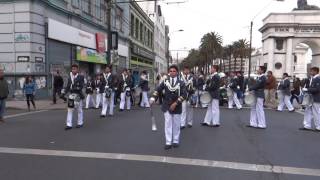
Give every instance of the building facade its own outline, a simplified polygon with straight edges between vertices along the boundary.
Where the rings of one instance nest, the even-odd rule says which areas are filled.
[[[155,72],[154,63],[155,63],[154,44],[154,24],[149,17],[136,2],[130,2],[130,68],[132,71],[135,82],[136,84],[139,80],[139,75],[142,71],[146,70],[149,75],[150,81],[153,81]]]
[[[22,0],[20,1],[1,1],[0,6],[0,66],[5,69],[5,74],[9,80],[11,96],[17,96],[21,95],[25,76],[30,75],[34,77],[38,88],[37,97],[46,97],[51,94],[53,73],[58,70],[66,79],[72,63],[79,64],[81,73],[85,75],[89,75],[93,76],[101,71],[105,64],[113,61],[106,59],[107,43],[107,4],[105,0]],[[117,7],[118,11],[113,9],[112,14],[114,17],[112,23],[112,30],[119,31],[119,48],[112,56],[115,60],[115,67],[119,66],[128,67],[129,51],[129,43],[128,39],[129,31],[129,23],[124,23],[125,18],[129,19],[129,13],[125,13],[121,6],[113,5],[112,8]]]

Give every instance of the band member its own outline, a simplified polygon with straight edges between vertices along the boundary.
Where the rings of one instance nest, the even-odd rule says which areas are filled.
[[[119,87],[121,91],[120,98],[120,111],[123,111],[125,107],[125,103],[127,106],[127,110],[130,110],[131,108],[131,99],[130,101],[131,95],[131,88],[130,90],[131,84],[131,78],[128,74],[127,69],[124,69],[121,75],[120,80],[120,87]]]
[[[240,92],[240,87],[239,80],[237,76],[235,76],[234,72],[231,72],[230,75],[230,82],[228,86],[230,89],[231,87],[232,92],[232,96],[229,97],[228,105],[229,109],[233,109],[233,104],[235,104],[237,108],[237,109],[241,109],[242,107],[242,106],[238,98],[237,93],[239,90]]]
[[[203,71],[200,71],[198,75],[198,77],[196,81],[196,86],[197,90],[196,92],[197,98],[197,102],[196,107],[199,107],[200,105],[200,96],[201,96],[203,92],[203,88],[205,84],[205,79]]]
[[[284,73],[283,76],[283,80],[279,82],[278,87],[278,97],[280,98],[279,100],[278,111],[283,111],[285,104],[290,112],[294,112],[294,108],[291,103],[290,100],[291,95],[290,88],[290,81],[287,73]]]
[[[100,74],[99,73],[96,77],[95,83],[94,83],[96,90],[96,109],[98,109],[102,103],[102,95],[104,88],[104,86],[102,80],[102,75]]]
[[[303,87],[303,92],[311,94],[313,101],[311,104],[311,106],[306,106],[305,110],[304,119],[304,123],[303,121],[304,127],[299,129],[304,130],[311,130],[312,126],[311,124],[312,118],[313,118],[315,126],[315,131],[320,132],[320,81],[319,68],[317,67],[313,67],[310,71],[312,78],[311,76],[310,81],[304,89]]]
[[[78,65],[74,64],[73,66],[72,64],[72,72],[70,72],[70,77],[68,78],[68,82],[66,87],[63,91],[62,94],[64,95],[70,92],[68,100],[68,110],[66,126],[65,130],[67,130],[72,129],[72,125],[73,113],[76,108],[78,112],[78,120],[76,128],[80,128],[83,127],[83,112],[82,107],[84,96],[82,92],[82,90],[84,86],[84,77],[78,73],[79,69]]]
[[[185,66],[183,70],[183,72],[181,72],[180,78],[184,83],[186,87],[187,96],[186,100],[182,102],[182,106],[181,123],[181,129],[184,129],[186,125],[186,123],[188,127],[191,128],[193,123],[193,110],[192,105],[197,102],[190,102],[192,101],[192,97],[195,92],[193,84],[193,77],[190,73],[190,71],[189,67]]]
[[[203,123],[201,123],[201,125],[206,126],[210,126],[212,123],[212,127],[219,127],[220,125],[220,118],[219,99],[220,95],[219,91],[220,85],[220,77],[218,73],[219,67],[216,65],[215,65],[211,67],[211,75],[209,80],[208,78],[206,89],[204,90],[208,91],[212,98],[212,100],[207,109],[206,115]]]
[[[148,98],[148,93],[149,89],[148,85],[147,72],[145,71],[143,71],[140,78],[140,85],[139,85],[142,91],[142,99],[140,105],[141,107],[145,107],[149,108],[150,106]]]
[[[109,105],[109,115],[112,116],[113,116],[114,112],[114,104],[115,88],[114,90],[115,84],[114,77],[111,72],[111,70],[112,70],[110,66],[106,66],[105,71],[102,75],[103,92],[102,96],[103,96],[101,117],[105,117],[107,112],[108,107]]]
[[[164,91],[164,96],[163,103],[161,108],[164,113],[165,121],[165,132],[166,144],[164,148],[167,149],[175,148],[179,147],[180,132],[180,128],[182,108],[182,103],[186,98],[187,94],[186,89],[184,82],[177,77],[178,73],[178,68],[175,64],[169,67],[169,77],[163,82],[157,88],[153,95],[150,99],[150,104],[153,104],[160,93],[160,92]]]
[[[94,108],[95,106],[95,104],[93,96],[94,90],[95,89],[94,82],[91,78],[90,75],[87,80],[86,89],[86,93],[87,95],[86,100],[86,104],[85,108],[88,109],[90,108],[90,104],[91,102]]]
[[[263,107],[264,101],[265,96],[264,91],[266,85],[266,81],[267,79],[265,75],[266,69],[266,67],[262,66],[260,66],[257,71],[258,76],[255,83],[252,85],[253,84],[249,84],[249,91],[254,91],[254,96],[255,94],[256,100],[254,104],[253,104],[251,108],[250,121],[250,125],[247,126],[250,127],[261,129],[265,129],[266,127],[266,123],[264,109]]]

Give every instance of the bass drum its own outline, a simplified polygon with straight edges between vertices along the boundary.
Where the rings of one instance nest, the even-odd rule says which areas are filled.
[[[205,92],[200,96],[200,100],[202,107],[208,107],[208,106],[210,103],[212,99],[211,95],[207,92]]]
[[[245,104],[249,105],[250,106],[254,105],[254,104],[256,100],[255,95],[251,92],[246,92],[245,95],[245,99],[244,97]]]

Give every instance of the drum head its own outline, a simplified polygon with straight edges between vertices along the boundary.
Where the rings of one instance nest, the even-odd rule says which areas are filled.
[[[231,88],[227,88],[227,96],[230,97],[233,95],[233,92]]]
[[[200,96],[200,102],[203,104],[209,104],[210,103],[212,99],[211,95],[207,92],[206,92]]]
[[[246,93],[245,95],[245,99],[244,99],[246,104],[249,105],[253,105],[255,102],[255,96],[251,93]]]

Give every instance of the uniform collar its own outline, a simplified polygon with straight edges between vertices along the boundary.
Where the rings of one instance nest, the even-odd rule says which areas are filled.
[[[316,78],[320,76],[320,74],[316,74],[318,75],[313,76],[313,78]]]

